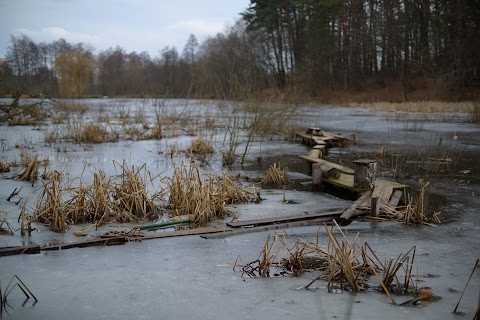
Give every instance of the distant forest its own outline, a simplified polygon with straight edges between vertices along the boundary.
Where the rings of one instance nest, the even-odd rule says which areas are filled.
[[[480,89],[480,1],[473,0],[253,0],[234,26],[199,43],[195,35],[191,35],[180,53],[175,47],[164,47],[155,58],[144,52],[127,52],[119,46],[94,54],[92,48],[82,43],[72,44],[62,39],[49,43],[37,43],[25,35],[11,36],[7,53],[0,64],[0,96],[8,96],[16,92],[55,97],[84,97],[103,96],[213,98],[243,99],[256,97],[271,98],[282,96],[319,99],[327,99],[342,96],[365,99],[401,100],[418,99],[456,100],[478,98]]]

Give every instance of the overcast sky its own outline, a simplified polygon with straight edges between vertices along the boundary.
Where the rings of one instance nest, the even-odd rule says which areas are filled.
[[[190,34],[195,34],[200,42],[204,40],[206,36],[222,32],[240,17],[239,13],[245,10],[249,4],[249,0],[112,0],[0,0],[0,59],[5,55],[10,35],[19,35],[23,33],[36,42],[50,42],[62,38],[71,43],[83,42],[93,46],[97,52],[119,45],[128,52],[135,51],[139,53],[146,50],[152,57],[158,56],[160,50],[166,46],[175,46],[180,54]]]

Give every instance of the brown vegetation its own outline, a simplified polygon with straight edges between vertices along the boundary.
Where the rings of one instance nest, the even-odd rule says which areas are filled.
[[[282,166],[281,162],[278,162],[278,166],[276,162],[269,168],[265,174],[264,178],[262,180],[262,186],[269,188],[279,188],[287,186],[290,182],[290,179],[288,175],[288,168]]]
[[[153,201],[161,196],[162,192],[149,191],[148,185],[153,185],[152,181],[157,178],[147,171],[145,165],[137,169],[134,167],[128,168],[125,162],[121,164],[115,163],[115,168],[119,171],[116,178],[107,178],[103,172],[97,172],[93,174],[94,180],[91,185],[84,186],[81,180],[77,187],[72,187],[73,181],[63,181],[61,175],[55,172],[50,174],[49,181],[45,183],[37,202],[33,220],[48,225],[54,232],[64,232],[67,224],[86,223],[94,223],[97,227],[109,221],[126,222],[137,222],[144,219],[153,219],[158,211]]]
[[[211,220],[223,217],[232,214],[226,209],[225,205],[231,203],[242,203],[250,201],[259,201],[259,195],[255,188],[250,192],[242,190],[236,181],[236,177],[228,174],[221,177],[212,176],[208,177],[203,177],[198,166],[193,163],[187,166],[182,161],[181,165],[176,167],[172,178],[167,179],[169,194],[169,204],[168,209],[175,215],[189,215],[190,221],[196,224],[204,225]]]
[[[307,241],[300,239],[294,239],[284,231],[281,235],[276,234],[272,240],[268,235],[265,243],[256,259],[244,265],[235,264],[235,267],[241,267],[242,273],[252,277],[270,277],[274,275],[283,275],[287,274],[298,275],[306,271],[320,270],[319,274],[304,287],[308,289],[315,281],[322,280],[327,281],[327,291],[332,292],[338,289],[354,292],[366,292],[370,287],[369,281],[372,276],[376,276],[380,284],[378,289],[386,293],[395,305],[392,294],[417,294],[417,289],[414,285],[412,279],[413,266],[415,255],[415,246],[404,254],[400,254],[396,260],[392,258],[383,264],[367,242],[362,246],[357,244],[359,233],[352,240],[348,239],[337,224],[331,227],[324,225],[327,236],[327,242],[325,247],[320,245],[319,232],[314,239]],[[402,271],[403,281],[400,281],[400,272]],[[338,232],[340,236],[336,235],[334,231]]]

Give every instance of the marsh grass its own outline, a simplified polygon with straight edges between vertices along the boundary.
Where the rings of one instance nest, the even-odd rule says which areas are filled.
[[[123,133],[127,135],[127,140],[143,140],[141,139],[146,137],[145,135],[144,137],[145,131],[144,130],[136,125],[128,125],[130,126],[125,126],[124,130],[123,128]]]
[[[281,162],[279,160],[278,164],[276,163],[269,167],[262,180],[262,186],[269,188],[281,188],[289,185],[291,181],[288,172],[288,168],[282,166]]]
[[[420,140],[415,132],[412,137],[408,137],[404,146],[396,151],[389,153],[389,146],[382,146],[382,148],[377,150],[376,154],[378,158],[382,159],[382,163],[389,167],[395,178],[400,178],[409,175],[419,173],[431,175],[442,174],[455,170],[460,162],[463,158],[465,153],[465,147],[461,148],[458,142],[455,140],[444,139],[438,135],[432,134],[429,140]]]
[[[151,175],[144,165],[139,168],[127,166],[126,162],[121,163],[113,162],[118,174],[114,177],[108,177],[101,171],[93,173],[93,184],[85,185],[80,181],[76,187],[72,186],[75,180],[64,181],[61,174],[52,172],[43,187],[37,202],[34,214],[34,221],[48,225],[55,232],[65,232],[67,224],[94,223],[97,228],[101,225],[111,221],[124,222],[138,222],[142,220],[151,220],[155,218],[157,213],[157,208],[154,201],[163,197],[163,189],[157,190],[153,181],[159,177]]]
[[[118,140],[118,135],[114,132],[110,132],[104,125],[96,123],[75,122],[67,127],[67,134],[65,134],[63,138],[67,140],[71,140],[78,143],[95,143],[114,142]]]
[[[268,277],[288,274],[295,276],[299,275],[306,271],[320,271],[318,275],[306,285],[301,287],[308,289],[315,281],[322,280],[327,282],[327,291],[332,292],[339,290],[344,290],[352,292],[367,292],[371,287],[369,281],[372,276],[376,276],[380,284],[379,290],[385,292],[395,305],[392,294],[417,294],[417,289],[413,284],[412,277],[415,253],[415,246],[405,254],[400,254],[396,260],[392,258],[383,263],[368,243],[358,245],[359,233],[349,239],[335,222],[332,226],[324,225],[322,229],[326,232],[326,246],[321,245],[320,228],[315,237],[305,240],[288,235],[285,231],[280,235],[276,233],[272,239],[269,234],[259,254],[253,261],[244,265],[235,264],[234,269],[238,267],[242,270],[242,274],[253,278],[260,277]],[[403,281],[400,280],[403,275]]]
[[[243,203],[253,201],[259,201],[260,197],[255,187],[250,191],[243,190],[238,183],[238,177],[228,174],[219,177],[214,175],[206,176],[202,174],[199,167],[192,162],[188,165],[182,162],[180,166],[176,166],[172,177],[167,179],[168,192],[169,196],[168,203],[168,208],[172,215],[177,216],[188,215],[192,223],[199,225],[204,225],[210,221],[232,214],[226,207],[227,204],[238,203]]]
[[[349,105],[353,107],[359,107],[366,108],[378,111],[382,111],[395,112],[399,111],[406,112],[411,112],[438,113],[449,113],[456,112],[471,113],[474,106],[474,102],[452,102],[430,101],[406,102],[399,103],[389,102],[380,102],[362,103],[350,103]]]
[[[37,153],[33,155],[27,150],[23,149],[20,155],[20,164],[24,170],[15,177],[19,180],[26,181],[32,181],[32,185],[39,177],[39,167],[43,167],[45,172],[48,165],[48,160],[44,159],[40,160]]]
[[[191,222],[195,224],[204,225],[210,220],[220,218],[231,214],[225,208],[225,195],[217,191],[215,184],[215,179],[206,179],[201,176],[199,167],[191,163],[188,167],[182,161],[181,165],[176,167],[172,177],[167,180],[169,195],[169,208],[174,215],[188,215]]]
[[[91,106],[73,101],[64,100],[66,101],[64,101],[56,102],[53,106],[52,111],[53,109],[54,114],[61,114],[71,116],[69,115],[76,114],[82,116],[87,112],[91,110]]]
[[[6,161],[4,161],[0,160],[0,173],[10,172],[11,168],[10,163],[9,163]]]
[[[197,157],[203,162],[205,161],[207,156],[210,154],[214,153],[213,141],[211,140],[207,140],[201,136],[196,136],[193,140],[190,147],[186,150],[188,154],[189,152],[190,156],[195,156]]]
[[[160,197],[160,193],[155,192],[152,196],[149,192],[148,185],[150,183],[152,190],[154,187],[153,182],[159,176],[153,176],[146,168],[146,163],[137,169],[133,166],[129,167],[125,161],[121,164],[114,162],[116,170],[119,171],[117,178],[113,186],[113,197],[116,201],[116,212],[119,213],[115,218],[118,222],[126,222],[137,221],[140,219],[151,219],[155,218],[156,212],[156,207],[154,203],[155,199]]]

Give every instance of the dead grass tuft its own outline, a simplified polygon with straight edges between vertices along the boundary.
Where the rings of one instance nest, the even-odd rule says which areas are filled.
[[[262,180],[262,186],[269,188],[279,188],[284,187],[290,184],[290,179],[288,173],[288,168],[282,166],[281,162],[278,162],[278,166],[276,162],[269,168],[265,174],[264,178]]]
[[[412,281],[412,273],[415,254],[415,246],[405,254],[400,254],[396,261],[392,258],[383,264],[367,242],[362,246],[357,244],[359,233],[352,240],[348,239],[338,225],[334,221],[334,226],[323,225],[327,236],[327,242],[325,248],[319,244],[320,229],[314,239],[306,241],[299,238],[294,239],[284,231],[281,235],[276,234],[272,239],[269,235],[256,259],[245,265],[234,264],[234,268],[239,267],[242,271],[242,276],[245,274],[252,278],[259,277],[267,277],[290,274],[296,276],[306,271],[320,270],[319,274],[303,288],[308,289],[315,281],[322,280],[327,282],[327,291],[332,292],[339,290],[344,290],[352,292],[366,292],[370,287],[369,280],[374,274],[380,283],[379,290],[385,292],[391,300],[395,304],[392,294],[416,294],[417,290]],[[403,276],[403,281],[398,280]]]
[[[213,143],[212,141],[208,141],[203,138],[204,137],[198,136],[192,141],[191,147],[186,151],[193,155],[204,156],[208,154],[210,154],[214,152]]]
[[[239,203],[243,203],[251,201],[259,201],[259,195],[255,187],[252,191],[242,190],[237,182],[237,177],[227,174],[222,177],[210,176],[203,176],[200,172],[199,167],[192,162],[188,166],[183,163],[175,168],[173,176],[167,180],[169,195],[169,208],[174,216],[188,215],[194,224],[203,225],[212,220],[232,214],[225,208],[226,204]]]
[[[102,125],[95,123],[85,123],[77,122],[72,125],[68,134],[64,138],[73,140],[74,142],[81,143],[94,143],[113,142],[119,139],[115,134],[111,133]]]
[[[10,164],[7,162],[5,161],[1,161],[0,159],[0,173],[9,172],[10,172]]]
[[[404,102],[400,103],[388,102],[355,103],[348,104],[353,107],[359,107],[366,108],[378,111],[397,112],[395,111],[412,112],[437,113],[462,112],[467,113],[471,113],[474,107],[474,102],[452,102],[430,101],[418,101],[416,102]]]
[[[73,180],[64,182],[60,173],[52,172],[49,177],[49,182],[45,183],[37,202],[33,220],[48,225],[54,232],[65,232],[67,224],[88,223],[94,223],[97,227],[109,221],[126,222],[136,222],[146,219],[154,219],[157,212],[154,200],[163,196],[163,190],[155,191],[153,182],[157,177],[150,174],[145,165],[137,169],[133,165],[130,169],[125,162],[121,164],[113,162],[118,175],[113,178],[108,178],[102,171],[93,173],[94,179],[93,183],[85,186],[81,181],[77,187],[73,187]]]

